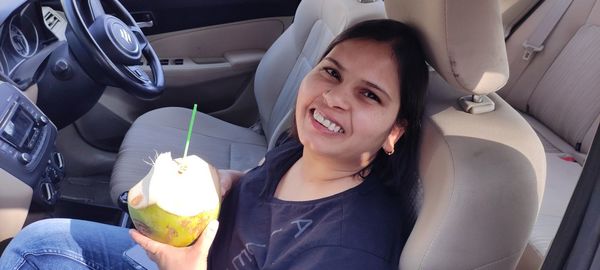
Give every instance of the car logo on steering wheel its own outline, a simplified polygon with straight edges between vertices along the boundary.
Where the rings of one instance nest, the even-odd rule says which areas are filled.
[[[120,29],[120,34],[123,40],[124,40],[129,44],[131,44],[132,43],[132,39],[130,34],[123,28]]]

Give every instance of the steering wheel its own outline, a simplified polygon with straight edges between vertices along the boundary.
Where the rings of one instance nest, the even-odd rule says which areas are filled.
[[[131,94],[143,99],[151,99],[160,95],[164,87],[164,74],[158,57],[143,33],[124,6],[117,0],[102,0],[113,13],[114,15],[107,14],[99,0],[60,0],[70,27],[66,33],[69,47],[79,61],[84,61],[83,65],[91,76],[93,78],[103,83],[119,87]],[[152,73],[152,79],[142,69],[142,56],[146,59]]]

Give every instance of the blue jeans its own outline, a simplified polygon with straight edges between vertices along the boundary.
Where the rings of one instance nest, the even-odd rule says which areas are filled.
[[[124,251],[135,245],[128,233],[128,229],[119,227],[86,221],[67,219],[49,219],[36,222],[23,229],[10,243],[0,258],[0,269],[5,270],[28,269],[93,269],[97,270],[116,269],[135,269],[123,256]]]

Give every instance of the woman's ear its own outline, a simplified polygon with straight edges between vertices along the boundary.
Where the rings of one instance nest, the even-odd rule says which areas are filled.
[[[394,124],[391,129],[389,134],[386,138],[382,147],[385,152],[388,153],[393,153],[394,151],[394,147],[397,141],[402,137],[405,132],[406,123],[405,119],[399,123],[394,123]]]

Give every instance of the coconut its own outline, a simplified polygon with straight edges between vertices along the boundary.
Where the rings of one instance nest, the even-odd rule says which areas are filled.
[[[151,239],[177,247],[187,246],[195,241],[210,222],[218,217],[220,202],[220,185],[217,170],[199,157],[192,155],[173,160],[170,153],[161,153],[157,158],[149,173],[130,189],[128,196],[128,206],[130,215],[136,229]]]

